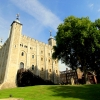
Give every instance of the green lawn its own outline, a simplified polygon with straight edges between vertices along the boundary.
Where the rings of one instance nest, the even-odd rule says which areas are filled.
[[[9,98],[9,97],[11,94],[13,98],[24,98],[24,100],[100,100],[100,86],[99,84],[97,85],[78,85],[74,86],[66,85],[50,85],[52,86],[48,85],[50,86],[43,85],[37,86],[25,87],[21,87],[9,89],[0,90],[0,99],[3,98]]]

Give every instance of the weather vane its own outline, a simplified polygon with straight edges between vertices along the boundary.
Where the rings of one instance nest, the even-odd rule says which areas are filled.
[[[52,33],[51,29],[49,32],[50,32],[50,36],[52,36],[51,32]]]
[[[19,12],[16,16],[18,18],[15,18],[19,20],[19,15],[20,17]]]
[[[2,37],[0,40],[1,44],[2,42]]]

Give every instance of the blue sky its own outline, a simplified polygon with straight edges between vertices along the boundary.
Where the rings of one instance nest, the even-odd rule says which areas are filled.
[[[23,27],[22,34],[23,34],[27,36],[31,37],[38,40],[42,42],[48,43],[48,39],[50,35],[49,31],[52,30],[52,36],[55,36],[56,34],[58,25],[63,22],[63,20],[67,17],[72,15],[78,17],[89,17],[91,21],[96,21],[94,20],[100,18],[100,0],[61,0],[63,1],[59,0],[0,0],[0,38],[3,38],[3,43],[8,37],[9,31],[11,23],[16,19],[16,14],[19,13],[20,15],[20,21],[23,25]],[[60,64],[60,70],[65,70],[65,69],[64,65]]]

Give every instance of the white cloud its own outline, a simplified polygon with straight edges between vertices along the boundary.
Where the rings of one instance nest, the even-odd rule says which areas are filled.
[[[95,4],[90,4],[89,6],[91,9],[94,5]]]
[[[89,7],[92,11],[94,7],[94,4],[89,4]]]
[[[98,9],[98,12],[100,12],[100,9]]]
[[[43,6],[38,0],[11,0],[13,3],[21,9],[25,11],[29,14],[31,15],[36,19],[41,22],[44,26],[48,26],[54,29],[55,31],[57,27],[61,22],[62,22],[59,18],[48,9]]]

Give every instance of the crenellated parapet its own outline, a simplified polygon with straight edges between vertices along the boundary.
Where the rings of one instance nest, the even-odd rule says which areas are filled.
[[[53,39],[51,35],[48,42],[48,44],[42,42],[35,39],[22,34],[22,25],[19,20],[19,15],[18,13],[16,20],[12,22],[10,32],[9,38],[7,39],[1,47],[0,52],[0,83],[3,83],[2,87],[15,87],[16,85],[16,78],[17,72],[20,68],[24,68],[29,69],[35,74],[39,76],[44,79],[54,81],[52,82],[58,83],[59,81],[59,74],[58,61],[52,59],[53,47],[55,44],[55,42],[54,37]]]
[[[25,35],[22,35],[22,39],[27,41],[28,42],[36,43],[37,44],[48,47],[48,48],[52,48],[52,46],[48,44],[44,43],[33,38],[29,37]]]

